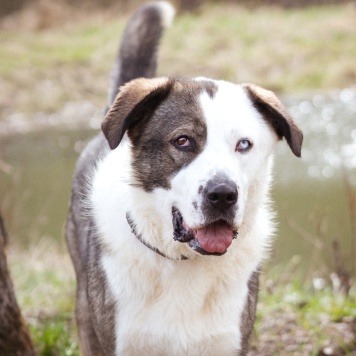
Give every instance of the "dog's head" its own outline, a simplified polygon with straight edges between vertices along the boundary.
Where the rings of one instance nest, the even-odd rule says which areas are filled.
[[[178,79],[159,78],[155,79],[137,79],[122,87],[102,125],[102,129],[112,150],[117,148],[126,131],[131,143],[133,185],[142,192],[156,197],[153,203],[159,212],[154,219],[163,219],[162,226],[166,226],[169,219],[171,236],[163,236],[172,242],[174,237],[176,246],[181,242],[187,242],[192,249],[202,254],[224,254],[242,225],[251,224],[246,217],[253,219],[254,213],[264,201],[268,186],[272,153],[276,142],[284,137],[295,155],[299,157],[301,153],[302,134],[281,103],[272,92],[250,84],[237,85],[222,81],[215,81],[203,78],[191,79]]]

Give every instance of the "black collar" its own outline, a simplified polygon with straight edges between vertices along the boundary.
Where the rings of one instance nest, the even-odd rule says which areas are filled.
[[[135,225],[129,213],[127,211],[126,216],[126,218],[129,225],[132,231],[132,232],[139,241],[148,248],[154,252],[168,259],[176,261],[185,260],[189,259],[188,258],[187,256],[181,255],[181,257],[177,259],[173,258],[170,257],[161,252],[160,250],[155,247],[152,246],[143,240],[142,236],[136,232]]]

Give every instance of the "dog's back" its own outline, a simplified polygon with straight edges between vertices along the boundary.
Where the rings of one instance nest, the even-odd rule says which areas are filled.
[[[76,317],[79,334],[80,349],[83,355],[100,355],[103,351],[93,327],[93,322],[87,297],[87,285],[88,281],[87,268],[89,250],[88,245],[94,232],[94,227],[87,198],[91,177],[97,161],[101,159],[109,149],[108,143],[103,134],[99,133],[86,147],[79,158],[74,176],[69,214],[66,227],[66,239],[68,247],[75,270],[77,280]],[[131,80],[142,77],[147,78],[154,77],[157,65],[156,61],[159,42],[165,27],[169,26],[174,16],[174,9],[170,4],[160,1],[144,5],[137,10],[130,19],[123,34],[120,48],[110,76],[110,82],[106,112],[110,107],[119,91],[120,87]],[[114,339],[105,345],[105,354],[112,354],[114,350]],[[112,323],[107,322],[105,328],[112,329]]]

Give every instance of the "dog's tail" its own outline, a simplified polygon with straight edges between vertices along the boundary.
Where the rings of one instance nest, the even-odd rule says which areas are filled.
[[[174,17],[175,11],[172,5],[164,1],[158,1],[143,5],[132,15],[124,31],[118,54],[110,75],[110,83],[108,97],[108,107],[111,106],[121,86],[131,80],[136,78],[145,77],[149,78],[155,76],[157,61],[157,51],[161,36],[162,36],[164,29],[170,25]]]

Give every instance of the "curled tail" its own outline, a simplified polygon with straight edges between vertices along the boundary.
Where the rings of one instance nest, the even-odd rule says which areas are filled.
[[[164,1],[158,1],[143,5],[132,15],[124,31],[118,54],[110,75],[110,83],[108,99],[108,107],[111,106],[121,86],[131,80],[142,77],[150,78],[155,76],[157,61],[157,51],[161,36],[162,36],[164,29],[170,25],[174,17],[175,11],[172,5]]]

